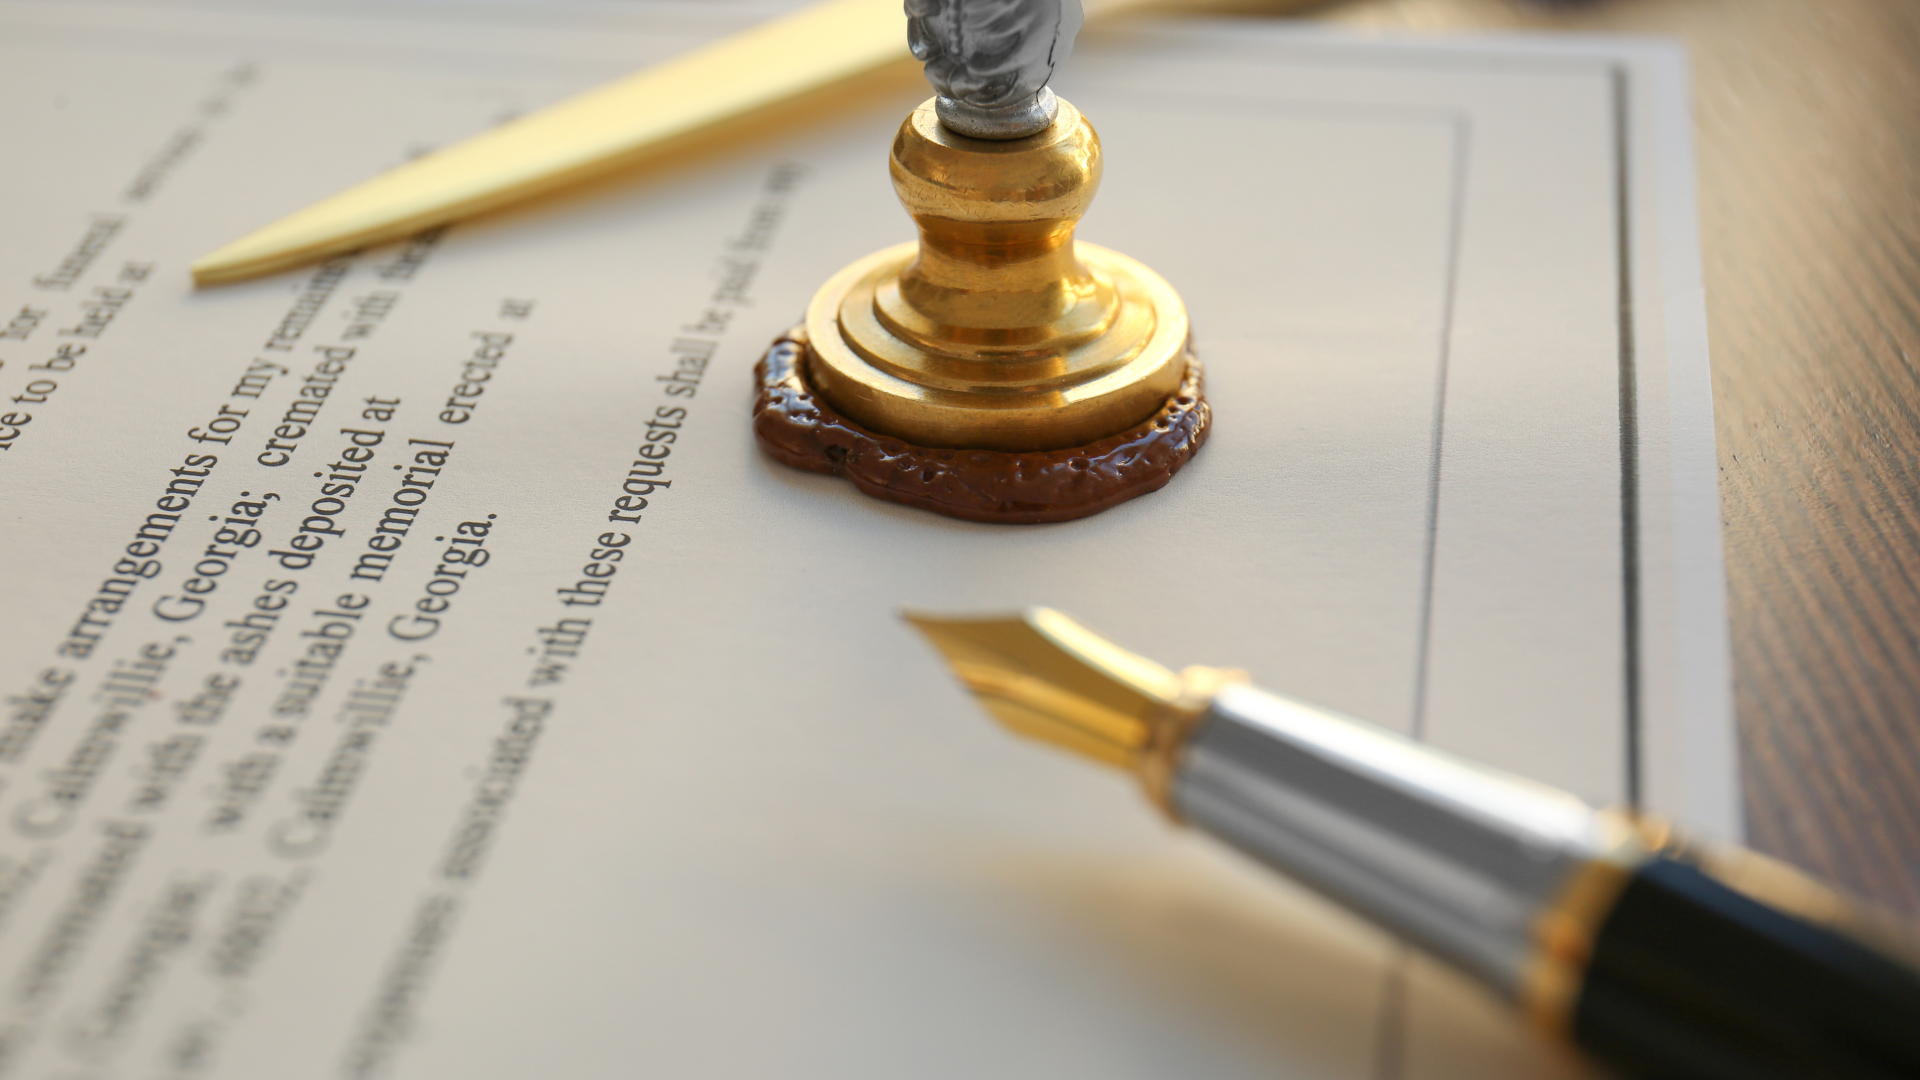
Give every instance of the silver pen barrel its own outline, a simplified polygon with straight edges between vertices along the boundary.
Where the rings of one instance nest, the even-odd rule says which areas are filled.
[[[1180,817],[1518,999],[1522,996],[1541,920],[1591,861],[1604,857],[1622,844],[1621,826],[1569,794],[1457,759],[1395,734],[1247,686],[1220,691],[1193,727],[1173,771],[1170,806]]]

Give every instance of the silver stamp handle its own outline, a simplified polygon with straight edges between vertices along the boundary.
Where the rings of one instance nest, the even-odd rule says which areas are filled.
[[[977,138],[1010,139],[1036,134],[1052,123],[1058,104],[1047,85],[1059,63],[1068,55],[1082,19],[1081,0],[905,0],[912,54],[925,65],[926,76],[937,94],[936,108],[943,126],[959,134]]]

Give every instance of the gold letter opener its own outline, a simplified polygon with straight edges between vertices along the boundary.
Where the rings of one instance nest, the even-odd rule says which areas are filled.
[[[790,16],[744,31],[403,165],[264,227],[196,261],[191,268],[196,284],[228,282],[285,269],[347,251],[400,238],[632,165],[667,141],[908,58],[902,0],[828,0]]]
[[[901,0],[827,0],[792,15],[749,29],[408,163],[297,212],[202,257],[191,268],[200,286],[241,280],[404,237],[640,163],[681,139],[893,65],[907,71],[906,18]],[[1089,17],[1140,5],[1146,0],[1087,0]],[[1276,8],[1294,7],[1298,0],[1280,0]]]

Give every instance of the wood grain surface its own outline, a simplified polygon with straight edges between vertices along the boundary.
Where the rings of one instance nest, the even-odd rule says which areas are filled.
[[[1315,17],[1346,25],[1383,29],[1531,28],[1668,34],[1684,40],[1692,52],[1703,236],[1738,712],[1751,843],[1890,907],[1920,913],[1920,3],[1913,0],[1596,0],[1550,3],[1509,0],[1353,0],[1316,8]]]

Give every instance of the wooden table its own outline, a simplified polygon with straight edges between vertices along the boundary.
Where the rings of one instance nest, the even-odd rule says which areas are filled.
[[[1435,30],[1517,28],[1669,34],[1686,41],[1693,56],[1704,255],[1731,610],[1735,684],[1751,844],[1897,909],[1920,913],[1920,3],[1915,0],[1601,0],[1521,3],[1516,0],[1351,0],[1317,8],[1316,18],[1366,28]],[[1226,0],[1239,11],[1271,7],[1273,0]]]

